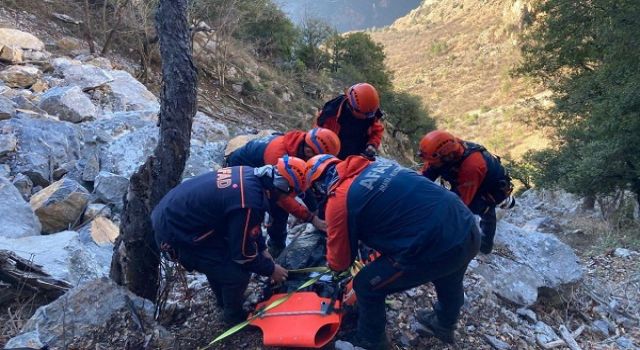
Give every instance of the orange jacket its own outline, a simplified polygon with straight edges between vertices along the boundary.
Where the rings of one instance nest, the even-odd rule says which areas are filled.
[[[445,172],[434,168],[430,169],[427,162],[424,166],[422,172],[425,176],[434,181],[439,176],[443,176],[452,186],[452,190],[458,194],[467,207],[476,195],[486,177],[488,169],[487,164],[481,152],[474,152],[464,159],[457,170],[457,177],[454,179],[450,179]]]
[[[365,158],[358,156],[351,156],[342,162],[337,164],[336,168],[339,178],[329,191],[330,195],[327,202],[325,214],[328,226],[327,233],[327,262],[329,267],[335,271],[343,271],[351,265],[351,247],[348,222],[347,201],[347,195],[350,187],[355,178],[366,168],[372,163]]]
[[[298,130],[292,130],[274,139],[268,144],[264,154],[264,158],[265,164],[276,165],[279,158],[287,154],[291,156],[301,157],[302,147],[305,138],[306,132]],[[310,212],[306,206],[298,202],[295,198],[295,194],[282,197],[278,200],[277,204],[290,214],[301,220],[308,222],[313,219],[314,214]]]

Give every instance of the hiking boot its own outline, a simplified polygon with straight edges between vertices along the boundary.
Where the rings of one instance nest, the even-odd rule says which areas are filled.
[[[450,344],[454,344],[455,341],[454,336],[454,328],[445,327],[441,326],[439,322],[435,311],[419,310],[416,316],[416,320],[418,321],[417,330],[418,334],[422,336],[434,337],[440,340],[445,343]]]
[[[480,247],[479,249],[481,253],[485,254],[489,254],[492,252],[493,246],[493,240],[485,239],[484,236],[481,242]]]
[[[374,341],[367,339],[365,339],[357,335],[356,331],[345,335],[337,341],[349,342],[354,347],[359,347],[368,350],[385,350],[392,349],[385,333],[384,339],[378,341]]]
[[[247,320],[248,314],[247,312],[243,310],[235,311],[224,310],[223,313],[223,322],[227,325],[225,326],[231,327],[236,325]]]

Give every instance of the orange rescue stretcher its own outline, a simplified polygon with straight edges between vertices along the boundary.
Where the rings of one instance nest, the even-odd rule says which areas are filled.
[[[299,292],[293,294],[290,298],[280,305],[263,313],[249,323],[260,328],[263,333],[263,342],[265,346],[293,347],[318,348],[322,347],[331,341],[339,330],[343,315],[341,311],[341,300],[333,301],[329,298],[320,297],[314,292]],[[261,310],[287,294],[275,294],[269,299],[257,305],[256,310]]]
[[[314,292],[299,292],[292,294],[290,298],[281,304],[267,311],[262,311],[268,306],[287,295],[283,293],[274,295],[270,298],[256,306],[256,310],[249,318],[259,315],[248,323],[261,329],[263,334],[263,342],[264,346],[286,347],[321,348],[330,342],[339,331],[344,313],[344,306],[353,307],[356,302],[356,296],[354,291],[352,278],[348,278],[345,285],[340,284],[338,288],[339,294],[331,298],[322,297]],[[366,263],[374,260],[380,255],[376,253],[361,261],[357,261],[351,268],[351,276],[355,276]]]

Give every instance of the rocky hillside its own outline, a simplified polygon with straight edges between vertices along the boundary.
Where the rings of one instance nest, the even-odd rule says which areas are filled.
[[[307,17],[320,18],[336,28],[339,32],[343,32],[390,25],[398,18],[403,16],[420,4],[421,0],[337,0],[278,0],[276,1],[289,16],[296,22],[301,22]]]
[[[177,272],[168,264],[166,273],[176,273],[174,280],[167,279],[169,292],[159,314],[151,301],[140,299],[106,278],[129,177],[151,152],[157,140],[158,97],[111,60],[84,55],[65,57],[50,53],[40,39],[28,33],[5,28],[0,31],[0,197],[0,287],[0,346],[38,348],[48,343],[53,349],[194,349],[205,345],[225,329],[203,276]],[[578,241],[597,242],[597,232],[579,228],[575,223],[582,222],[586,228],[604,224],[595,210],[580,211],[580,199],[565,194],[528,191],[513,211],[500,213],[495,254],[475,258],[465,280],[467,298],[458,334],[461,349],[547,349],[568,345],[588,349],[635,349],[640,343],[639,253],[622,248],[595,254],[568,245]],[[218,166],[228,139],[243,128],[228,120],[244,120],[247,128],[256,126],[260,118],[247,111],[228,109],[223,113],[197,113],[192,130],[191,153],[183,177],[195,176]],[[429,307],[436,294],[428,284],[390,297],[388,327],[392,343],[406,349],[447,349],[435,340],[417,336],[420,330],[412,315],[417,308]],[[253,329],[228,338],[217,349],[261,348],[260,334]],[[252,281],[247,306],[250,310],[261,297],[260,280]],[[302,224],[291,229],[291,234],[308,229],[300,243],[318,236]],[[344,350],[345,343],[331,344]],[[344,328],[353,327],[346,320]]]
[[[509,72],[519,59],[518,36],[524,26],[532,20],[529,2],[524,0],[490,0],[486,1],[466,0],[424,0],[420,6],[390,26],[370,33],[374,39],[384,45],[388,65],[395,73],[394,84],[401,89],[421,96],[438,120],[440,127],[456,130],[464,137],[481,142],[499,154],[518,156],[528,149],[541,147],[546,144],[544,136],[520,122],[532,113],[537,113],[532,107],[545,104],[545,96],[537,85],[525,79],[511,77]],[[524,101],[533,96],[535,101]]]

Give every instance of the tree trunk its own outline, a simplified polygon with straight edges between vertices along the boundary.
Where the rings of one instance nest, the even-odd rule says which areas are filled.
[[[150,299],[155,299],[157,289],[159,256],[155,243],[150,218],[151,211],[164,195],[179,183],[189,152],[192,120],[196,112],[196,99],[197,75],[190,48],[189,31],[186,18],[187,0],[161,0],[156,15],[156,23],[162,60],[163,83],[161,95],[161,105],[159,117],[160,135],[159,142],[153,153],[131,178],[120,226],[120,235],[115,244],[111,268],[111,277],[119,284],[124,285],[137,295]]]
[[[84,26],[85,37],[89,46],[91,55],[95,54],[96,50],[95,46],[92,32],[91,17],[91,12],[90,12],[88,0],[85,0],[83,10],[84,8],[84,14],[85,18],[83,26]]]

